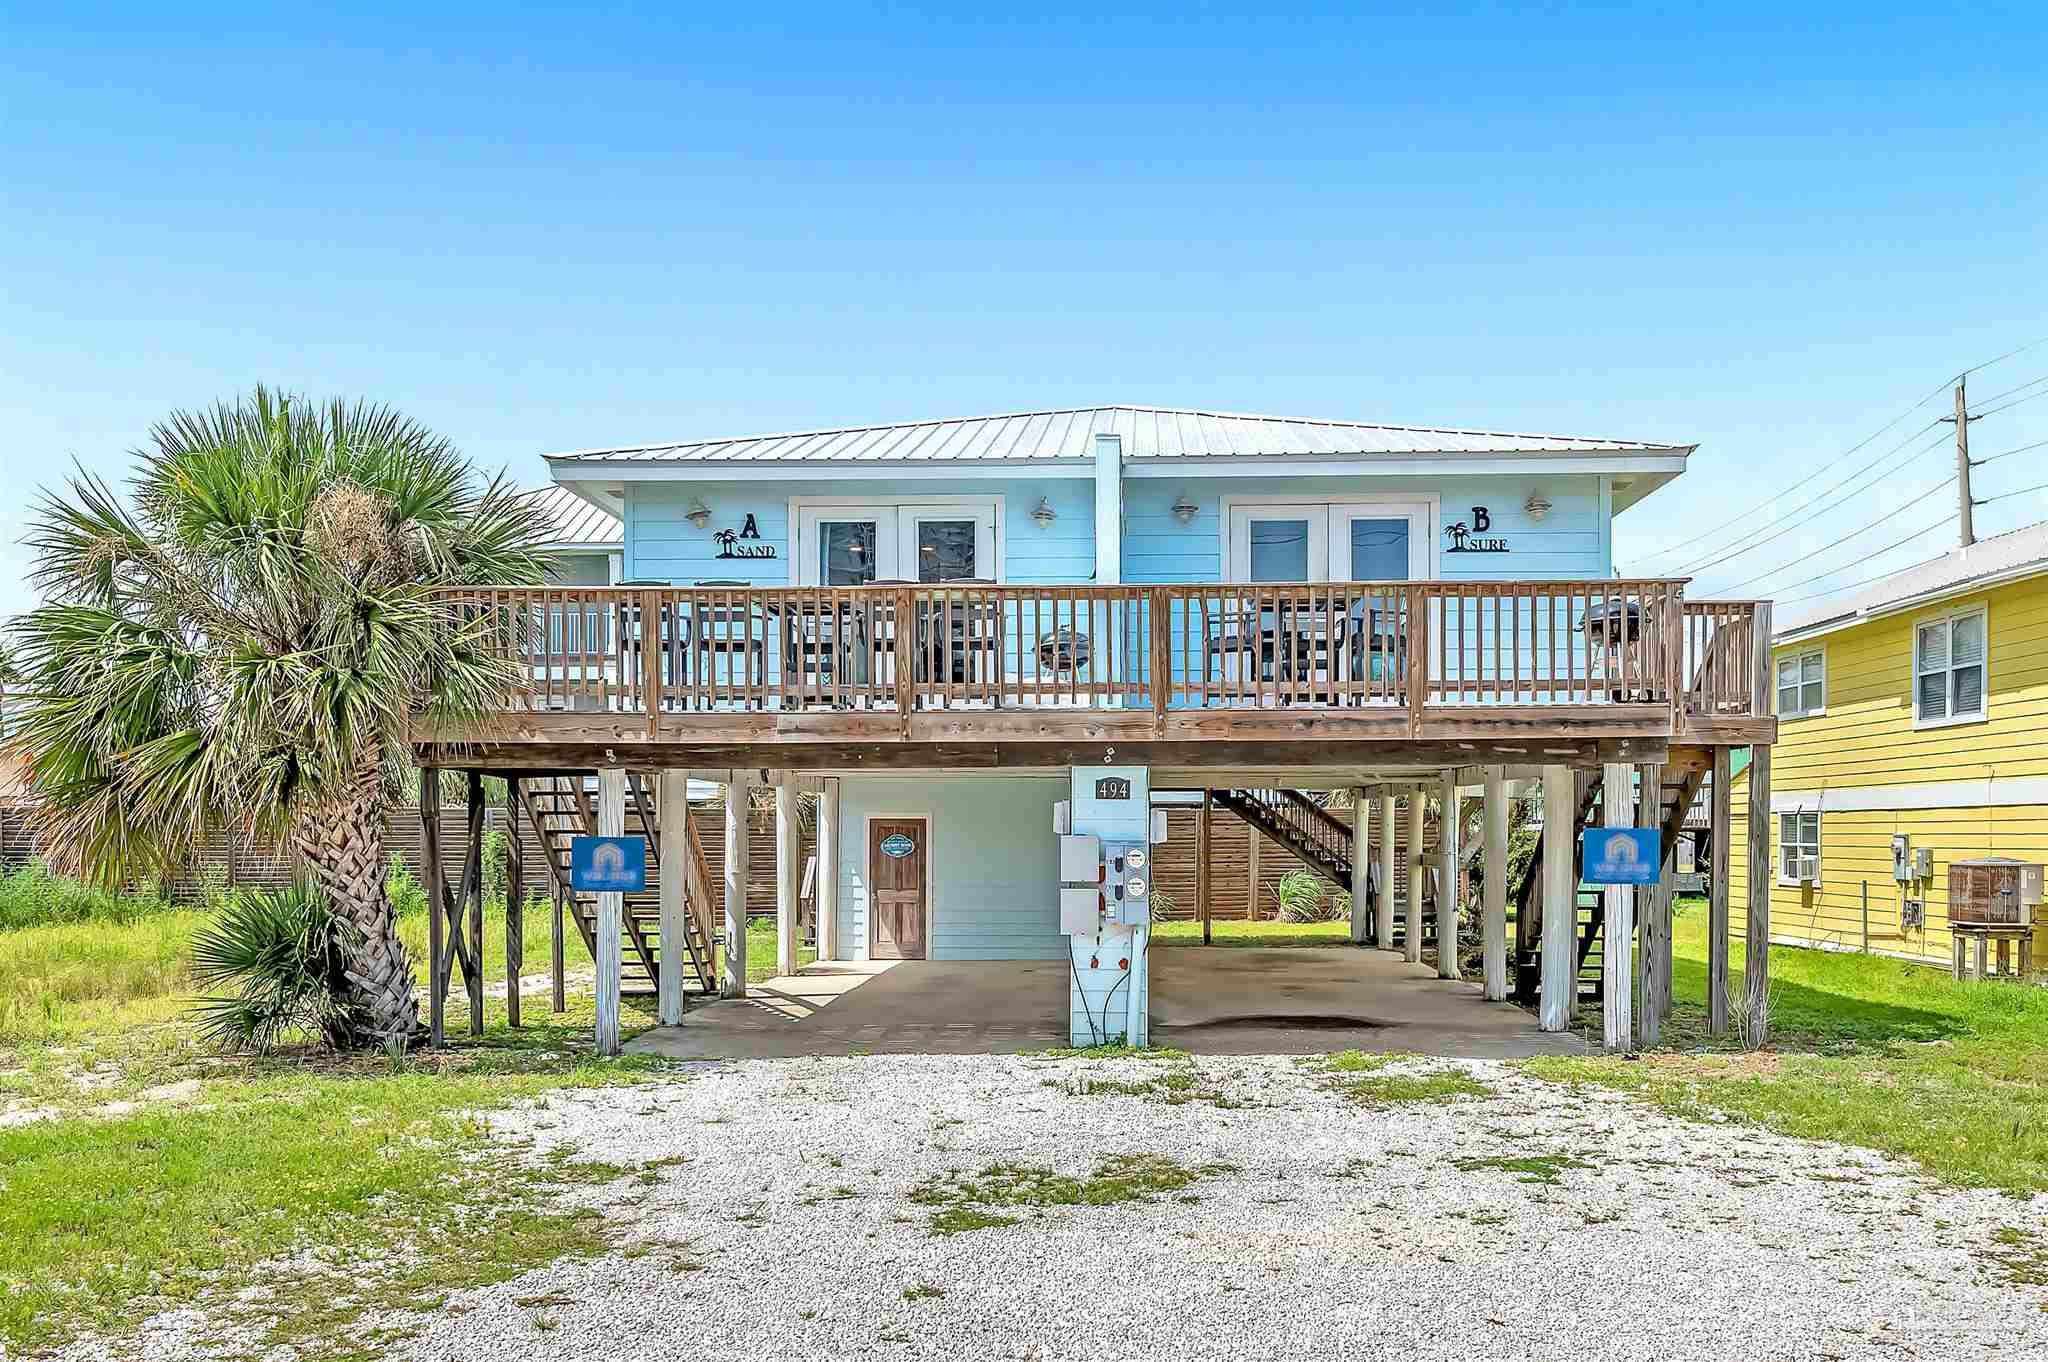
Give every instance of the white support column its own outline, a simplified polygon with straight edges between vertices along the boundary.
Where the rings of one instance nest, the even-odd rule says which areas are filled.
[[[1441,781],[1441,825],[1439,849],[1438,933],[1439,977],[1448,980],[1460,979],[1458,923],[1461,825],[1457,769],[1444,771]]]
[[[799,930],[799,847],[798,804],[800,797],[795,773],[780,774],[776,787],[777,969],[779,975],[787,976],[796,973]]]
[[[723,881],[724,919],[724,949],[720,985],[722,998],[745,998],[747,989],[747,879],[750,789],[747,772],[735,770],[725,787]]]
[[[658,774],[656,797],[661,865],[659,873],[659,937],[658,1020],[667,1027],[682,1024],[684,1011],[684,964],[687,957],[688,923],[687,891],[691,865],[689,832],[688,779],[686,771],[666,769]]]
[[[1381,835],[1378,849],[1380,894],[1376,917],[1376,947],[1391,951],[1393,944],[1394,887],[1396,867],[1397,808],[1395,795],[1389,791],[1381,797]]]
[[[1503,1001],[1507,998],[1506,969],[1506,908],[1510,802],[1506,791],[1505,768],[1497,764],[1484,769],[1482,929],[1483,961],[1483,996],[1490,1001]]]
[[[1575,931],[1574,823],[1577,811],[1577,789],[1570,767],[1547,764],[1543,769],[1544,830],[1542,871],[1541,966],[1539,1013],[1541,1030],[1556,1032],[1568,1031],[1575,1002],[1577,965]]]
[[[825,777],[822,782],[818,805],[816,842],[817,876],[815,885],[818,945],[818,958],[823,961],[839,959],[838,932],[838,902],[840,777]]]
[[[1350,888],[1350,936],[1354,945],[1364,945],[1367,939],[1368,891],[1371,857],[1369,838],[1370,820],[1368,795],[1364,787],[1354,787],[1351,792],[1352,802],[1352,864]]]
[[[1426,801],[1425,786],[1418,784],[1409,791],[1409,828],[1406,859],[1409,869],[1406,917],[1405,960],[1410,963],[1421,963],[1425,919],[1424,894],[1427,877],[1427,862],[1423,854],[1425,831]]]
[[[1099,433],[1094,436],[1095,546],[1096,570],[1094,584],[1098,586],[1119,584],[1121,580],[1122,443],[1119,435]]]
[[[1604,890],[1605,903],[1603,991],[1603,1031],[1605,1048],[1626,1052],[1634,1045],[1633,1011],[1635,947],[1635,890],[1629,885],[1608,885]],[[1633,779],[1635,767],[1627,763],[1607,763],[1603,775],[1603,825],[1610,828],[1635,827]]]
[[[620,1010],[622,955],[623,893],[603,893],[596,895],[595,958],[595,1049],[600,1056],[614,1056],[620,1052]],[[597,835],[615,837],[624,835],[626,772],[620,768],[604,768],[599,771]]]

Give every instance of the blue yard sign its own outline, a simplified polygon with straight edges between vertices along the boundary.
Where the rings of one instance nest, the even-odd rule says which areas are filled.
[[[1583,835],[1583,882],[1588,884],[1651,885],[1657,883],[1661,867],[1661,833],[1655,828],[1588,828]]]
[[[634,893],[646,890],[647,874],[646,839],[636,836],[603,837],[597,836],[578,836],[571,839],[571,884],[576,891],[602,893]]]

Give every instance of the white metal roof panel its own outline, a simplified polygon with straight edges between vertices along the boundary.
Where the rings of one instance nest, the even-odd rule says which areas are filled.
[[[1688,453],[1692,445],[1286,417],[1153,407],[1109,406],[1065,409],[574,451],[547,456],[556,464],[712,462],[933,462],[1090,460],[1097,432],[1122,435],[1125,459],[1336,457],[1431,454],[1569,454]]]
[[[1776,628],[1776,637],[1809,636],[1846,627],[1899,607],[1930,601],[1988,585],[2048,571],[2048,522],[2042,522],[1980,541],[1892,574],[1848,596],[1821,601],[1803,611],[1789,614]]]
[[[524,494],[537,503],[548,517],[552,525],[548,543],[556,545],[617,545],[623,542],[622,524],[618,517],[585,501],[565,486],[553,485]]]

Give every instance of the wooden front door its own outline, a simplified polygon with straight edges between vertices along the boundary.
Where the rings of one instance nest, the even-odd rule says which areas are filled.
[[[869,823],[868,845],[869,901],[869,954],[872,959],[925,959],[926,953],[925,930],[929,860],[927,822],[923,819],[876,819]]]

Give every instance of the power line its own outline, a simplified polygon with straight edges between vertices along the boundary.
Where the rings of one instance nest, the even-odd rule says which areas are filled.
[[[1909,569],[1901,568],[1885,572],[1859,582],[1833,588],[1803,596],[1774,598],[1787,604],[1833,595],[1894,576]],[[1871,553],[1869,557],[1876,558],[1936,530],[1948,527],[1952,519],[1945,513],[1942,518],[1931,524]],[[1849,568],[1845,566],[1824,572],[1799,582],[1789,584],[1785,589],[1796,589],[1824,579]]]
[[[1997,357],[1962,371],[1958,378],[1964,377],[2041,346],[2048,343],[2048,335],[2024,344]]]
[[[1674,575],[1696,575],[1718,565],[1751,553],[1835,508],[1831,503],[1819,505],[1812,513],[1766,536],[1738,546],[1730,551],[1706,561],[1686,567]],[[1777,518],[1757,527],[1758,532],[1778,525],[1795,515],[1822,502],[1896,450],[1896,445],[1893,451],[1866,465],[1826,490]],[[1860,492],[1949,441],[1949,437],[1944,431],[1933,441],[1923,445],[1855,490]],[[1924,433],[1927,426],[1914,435]],[[1940,424],[1934,420],[1929,426]]]
[[[2022,404],[2048,395],[2048,388],[2023,397],[2019,397],[1995,407],[1974,413],[1972,417],[1983,417],[2005,411]]]
[[[1637,567],[1667,557],[1708,539],[1754,514],[1769,507],[1787,493],[1781,492],[1696,535],[1652,551],[1631,565]],[[1828,470],[1853,456],[1883,436],[1918,409],[1949,388],[1954,380],[1945,381],[1865,438],[1814,471],[1809,477]],[[1958,380],[2037,348],[2048,343],[2048,335],[2025,343],[1993,358],[1968,367],[1956,376]],[[1901,444],[1912,441],[1921,432],[1917,431],[1901,440]],[[2008,394],[1998,394],[1993,400]]]
[[[2014,455],[2048,446],[2047,439],[2020,446],[1978,459],[1972,459],[1972,467],[1980,467]]]
[[[2034,486],[1998,494],[1991,497],[1980,499],[1977,505],[1986,505],[2014,497],[2020,496],[2039,491],[2048,490],[2048,482]]]
[[[2048,384],[2048,374],[1978,400],[1984,402],[1995,402],[2031,387],[2036,387],[2043,384]]]
[[[1704,540],[1770,506],[1786,493],[1780,492],[1700,534],[1654,551],[1638,562],[1645,563],[1670,555]],[[1814,472],[1823,472],[1847,460],[1888,433],[1898,424],[1949,387],[1945,381],[1941,386],[1902,411],[1890,421]],[[1906,437],[1902,443],[1913,439],[1937,423],[1931,422]]]
[[[1918,494],[1914,500],[1906,501],[1892,511],[1833,541],[1802,556],[1776,566],[1770,570],[1724,588],[1716,588],[1715,595],[1729,594],[1810,560],[1895,518],[1906,511],[1919,507],[1925,498],[1940,493],[1956,482],[1956,477],[1952,476],[1943,483]]]

